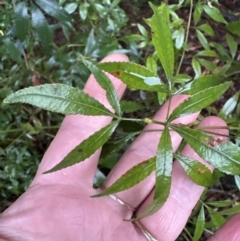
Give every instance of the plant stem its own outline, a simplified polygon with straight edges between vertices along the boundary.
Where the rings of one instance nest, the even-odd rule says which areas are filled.
[[[188,41],[190,28],[192,15],[193,9],[193,0],[191,0],[190,3],[190,11],[188,21],[186,33],[185,40],[186,45]],[[185,53],[186,51],[184,47],[183,51],[179,64],[176,74],[176,75],[179,74],[182,64],[183,61],[185,56]]]
[[[140,122],[145,122],[144,119],[132,118],[127,118],[117,117],[118,116],[114,117],[121,121],[127,121]]]

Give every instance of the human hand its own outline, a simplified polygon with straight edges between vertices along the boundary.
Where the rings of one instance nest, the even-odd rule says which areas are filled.
[[[59,131],[45,154],[32,183],[26,192],[0,216],[0,240],[17,241],[76,241],[80,240],[89,241],[123,241],[127,240],[138,241],[148,240],[141,229],[133,222],[123,220],[131,218],[134,210],[139,214],[152,199],[155,179],[154,173],[133,188],[116,194],[117,201],[110,197],[93,198],[89,197],[101,191],[91,188],[101,150],[99,150],[83,162],[59,171],[44,175],[42,173],[52,168],[64,158],[76,145],[107,124],[111,122],[111,118],[103,116],[97,117],[76,115],[66,117],[63,122]],[[174,162],[170,195],[162,208],[155,214],[141,220],[141,225],[158,241],[172,241],[176,239],[184,227],[190,214],[200,197],[204,189],[191,181],[181,167],[178,162]],[[103,186],[108,187],[129,169],[139,163],[155,155],[160,136],[160,132],[150,132],[141,134],[129,148],[109,175]],[[232,241],[240,240],[240,216],[235,216],[208,241],[216,241],[224,240]],[[91,75],[84,89],[91,96],[103,103],[107,108],[111,108],[106,99],[104,92]],[[220,119],[215,117],[208,117],[203,120],[200,125],[204,126],[222,126],[226,124]],[[126,86],[116,78],[112,76],[110,77],[115,87],[120,99],[123,94]],[[183,150],[183,154],[203,162],[211,169],[213,168],[206,163],[187,145]],[[197,117],[198,113],[176,119],[176,123],[186,124],[194,121]],[[113,54],[106,57],[103,61],[129,61],[125,55]],[[168,102],[155,115],[154,119],[164,121],[166,116]],[[173,148],[175,151],[181,142],[181,138],[176,132],[171,132]],[[171,102],[171,110],[172,110],[188,96],[174,96]],[[220,129],[211,131],[226,135],[228,130]],[[156,129],[156,124],[148,124],[145,129]],[[129,206],[120,204],[120,199]]]

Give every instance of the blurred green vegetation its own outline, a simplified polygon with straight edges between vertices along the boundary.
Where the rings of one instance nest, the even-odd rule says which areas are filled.
[[[0,102],[9,94],[25,87],[48,83],[63,83],[82,88],[89,74],[85,66],[78,61],[78,52],[94,63],[113,51],[117,51],[127,54],[132,61],[145,64],[153,71],[162,74],[162,69],[153,50],[148,25],[148,18],[152,12],[146,0],[128,2],[123,0],[93,0],[85,1],[77,0],[73,1],[67,0],[52,1],[40,0],[13,1],[1,1],[0,8]],[[239,126],[240,106],[238,102],[239,96],[239,86],[238,82],[240,70],[239,57],[239,49],[240,23],[233,11],[222,10],[217,0],[211,1],[209,6],[205,1],[193,1],[192,14],[192,21],[188,23],[188,18],[192,0],[178,1],[165,1],[173,4],[169,5],[171,18],[170,24],[175,45],[176,55],[176,69],[179,73],[176,85],[178,89],[190,80],[206,74],[216,75],[224,80],[233,80],[233,87],[219,102],[203,111],[201,115],[218,115],[231,125]],[[64,116],[27,105],[0,106],[0,212],[9,206],[28,186],[34,176],[42,156],[55,134]],[[103,173],[109,172],[120,156],[119,150],[130,143],[136,137],[130,132],[142,130],[142,125],[127,126],[123,123],[118,131],[118,137],[114,136],[104,147],[99,166],[102,172],[98,172],[99,179],[103,180]],[[126,93],[126,101],[122,101],[122,107],[126,115],[133,110],[133,117],[138,116],[142,113],[151,116],[165,100],[165,96],[141,91],[130,94]],[[197,217],[193,215],[191,220],[188,224],[188,232],[184,233],[179,240],[189,240],[189,232],[193,234]],[[239,145],[239,130],[231,130],[231,138]],[[239,177],[235,177],[236,185],[231,190],[236,191],[240,186]],[[219,7],[221,11],[211,8],[211,4]],[[153,0],[154,4],[159,5],[162,1]],[[209,229],[214,227],[213,223],[208,223]],[[200,210],[197,206],[194,215]],[[218,188],[222,188],[220,182]]]

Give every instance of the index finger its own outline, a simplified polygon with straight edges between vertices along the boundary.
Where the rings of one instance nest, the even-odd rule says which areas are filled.
[[[96,170],[98,159],[100,154],[100,150],[96,151],[94,154],[84,161],[80,163],[50,174],[43,175],[42,173],[52,168],[57,164],[75,147],[81,142],[100,129],[111,122],[112,118],[107,116],[92,116],[74,115],[70,115],[65,117],[63,122],[57,134],[45,154],[39,167],[36,175],[32,184],[35,184],[39,182],[58,182],[56,183],[63,182],[65,183],[70,182],[74,182],[79,183],[80,180],[91,183]],[[91,74],[84,88],[84,92],[96,99],[106,107],[111,110],[111,107],[106,98],[106,92],[100,86],[95,79]],[[119,100],[122,96],[126,87],[120,80],[110,74],[109,77],[115,87]],[[113,53],[104,58],[101,62],[121,61],[125,62],[128,61],[128,57],[122,54]]]

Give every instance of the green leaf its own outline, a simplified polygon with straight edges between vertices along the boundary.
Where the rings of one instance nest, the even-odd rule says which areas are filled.
[[[156,181],[154,197],[153,201],[136,219],[140,219],[150,215],[154,213],[160,209],[166,201],[169,195],[171,186],[171,181],[172,165],[173,157],[172,148],[171,137],[168,128],[165,128],[160,139],[160,141],[158,147],[156,159]]]
[[[76,88],[62,84],[46,84],[38,86],[26,88],[8,96],[4,101],[4,103],[25,103],[37,106],[46,110],[53,111],[58,113],[67,114],[76,114],[91,115],[100,116],[98,115],[114,116],[111,112],[99,102],[82,91]]]
[[[232,205],[234,201],[224,200],[226,201],[214,201],[206,202],[206,204],[211,206],[218,207],[227,207]]]
[[[181,49],[182,48],[184,43],[185,31],[183,27],[180,27],[179,29],[174,32],[173,36],[175,40],[175,45],[177,49]]]
[[[118,192],[126,190],[132,187],[140,182],[151,174],[155,169],[156,157],[153,157],[148,160],[141,163],[133,167],[118,179],[108,188],[99,194],[92,196],[94,197],[98,197],[112,194]]]
[[[198,58],[199,63],[206,68],[206,69],[211,71],[212,73],[217,67],[217,65],[213,62],[206,60],[207,59]]]
[[[220,83],[221,85],[222,80],[221,78],[215,75],[207,75],[196,79],[191,82],[178,91],[176,94],[184,93],[185,94],[193,95],[201,91],[203,91],[211,87],[218,86]]]
[[[195,73],[195,78],[199,78],[201,75],[201,66],[197,60],[196,58],[192,58],[192,66]]]
[[[208,211],[211,218],[211,220],[214,226],[218,228],[222,226],[226,221],[226,220],[223,216],[216,212],[214,210],[207,206]]]
[[[224,105],[220,111],[219,116],[219,117],[223,118],[228,116],[228,115],[232,113],[236,106],[237,106],[239,97],[239,93],[237,93],[234,95],[229,99],[227,101]]]
[[[48,23],[44,15],[40,10],[40,9],[35,6],[32,9],[32,24],[36,31],[41,41],[44,45],[48,45],[52,42],[53,38],[53,34],[49,27]]]
[[[237,205],[237,206],[230,208],[226,210],[220,211],[219,214],[224,215],[232,215],[236,214],[240,212],[240,205]]]
[[[69,22],[71,19],[70,15],[54,0],[48,1],[50,0],[35,0],[35,1],[45,12],[51,16],[55,17],[57,19],[61,22],[63,23],[65,22]]]
[[[199,130],[195,130],[185,127],[178,127],[171,124],[172,129],[173,129],[181,135],[184,139],[194,150],[201,157],[207,162],[211,164],[222,172],[228,174],[240,174],[240,148],[232,143],[230,142],[223,142],[218,145],[219,142],[209,138],[212,138],[205,133]]]
[[[238,188],[239,191],[240,189],[240,176],[239,175],[235,175],[234,177],[236,185]]]
[[[240,21],[235,21],[237,22],[232,22],[227,24],[227,30],[233,34],[238,35],[236,36],[240,36]]]
[[[125,113],[128,113],[133,112],[139,110],[143,108],[143,106],[136,102],[132,101],[130,101],[122,100],[120,103],[122,111]]]
[[[157,74],[157,70],[158,68],[157,63],[154,57],[152,56],[148,56],[146,62],[147,69],[151,70],[153,74],[154,72],[155,76]]]
[[[218,58],[218,54],[214,51],[209,49],[205,50],[204,50],[197,53],[197,56],[203,56],[210,57],[214,57]]]
[[[87,7],[87,3],[85,1],[83,4],[82,2],[79,6],[79,14],[82,20],[84,21],[87,17],[88,11]]]
[[[77,3],[69,3],[65,6],[64,10],[65,9],[68,14],[72,14],[77,8],[78,7]]]
[[[203,11],[202,4],[200,1],[198,1],[195,7],[193,15],[194,22],[194,26],[195,24],[196,26],[199,21],[201,17]]]
[[[28,8],[25,2],[20,2],[16,7],[14,13],[15,22],[16,30],[16,35],[21,41],[25,40],[26,37],[28,33],[29,29],[29,19]]]
[[[121,109],[117,94],[115,89],[111,81],[98,67],[94,65],[90,62],[86,60],[82,60],[82,61],[85,65],[91,72],[92,73],[99,84],[105,91],[106,89],[106,96],[108,101],[115,111],[118,116],[122,115],[121,114]]]
[[[201,237],[202,234],[204,230],[205,224],[205,218],[204,207],[202,204],[202,206],[199,213],[196,224],[196,227],[194,232],[193,241],[198,241]]]
[[[167,77],[169,80],[173,76],[174,66],[174,51],[172,38],[169,26],[168,27],[169,16],[167,7],[163,4],[158,8],[154,6],[150,1],[149,3],[150,5],[153,10],[154,14],[151,20],[152,41],[164,70]]]
[[[197,29],[196,31],[198,39],[201,44],[205,49],[209,49],[208,41],[201,31]]]
[[[226,37],[227,37],[227,43],[230,50],[230,52],[233,59],[236,55],[238,47],[238,44],[235,40],[232,35],[228,33]]]
[[[73,165],[83,161],[87,158],[89,157],[96,152],[99,148],[105,144],[114,131],[118,125],[119,123],[118,121],[114,121],[93,134],[83,141],[78,145],[58,164],[51,169],[45,172],[44,173],[44,174],[54,172]]]
[[[10,41],[6,41],[5,44],[6,45],[6,49],[12,59],[18,63],[21,64],[23,61],[21,57],[21,53],[19,49],[16,47],[14,43]]]
[[[178,160],[181,165],[190,179],[197,184],[206,187],[208,187],[212,185],[212,174],[211,172],[206,166],[199,162],[193,159],[179,154],[175,154],[175,156]]]
[[[212,27],[208,24],[204,23],[206,24],[203,24],[197,27],[198,29],[202,31],[206,34],[210,36],[214,36],[214,31]]]
[[[218,86],[212,87],[197,93],[187,99],[183,102],[177,107],[174,110],[171,114],[168,119],[168,123],[169,122],[178,117],[184,116],[199,111],[208,106],[218,99],[220,97],[221,97],[224,92],[230,87],[231,83],[232,82],[225,82],[225,83]]]
[[[95,51],[96,53],[96,46],[98,46],[97,43],[97,41],[94,34],[94,29],[92,29],[91,32],[90,32],[86,42],[86,45],[84,51],[84,55],[87,56],[93,56],[91,55],[95,56],[96,55]]]
[[[164,92],[168,92],[166,87],[161,80],[157,77],[156,77],[154,73],[145,67],[134,63],[126,62],[109,62],[107,63],[101,63],[97,65],[99,68],[107,72],[108,72],[118,78],[123,82],[128,85],[131,89],[135,90],[137,89],[149,91]]]
[[[203,8],[204,12],[211,18],[215,21],[218,22],[226,24],[227,23],[225,19],[223,17],[221,13],[218,8],[217,8],[213,6],[204,5]]]

